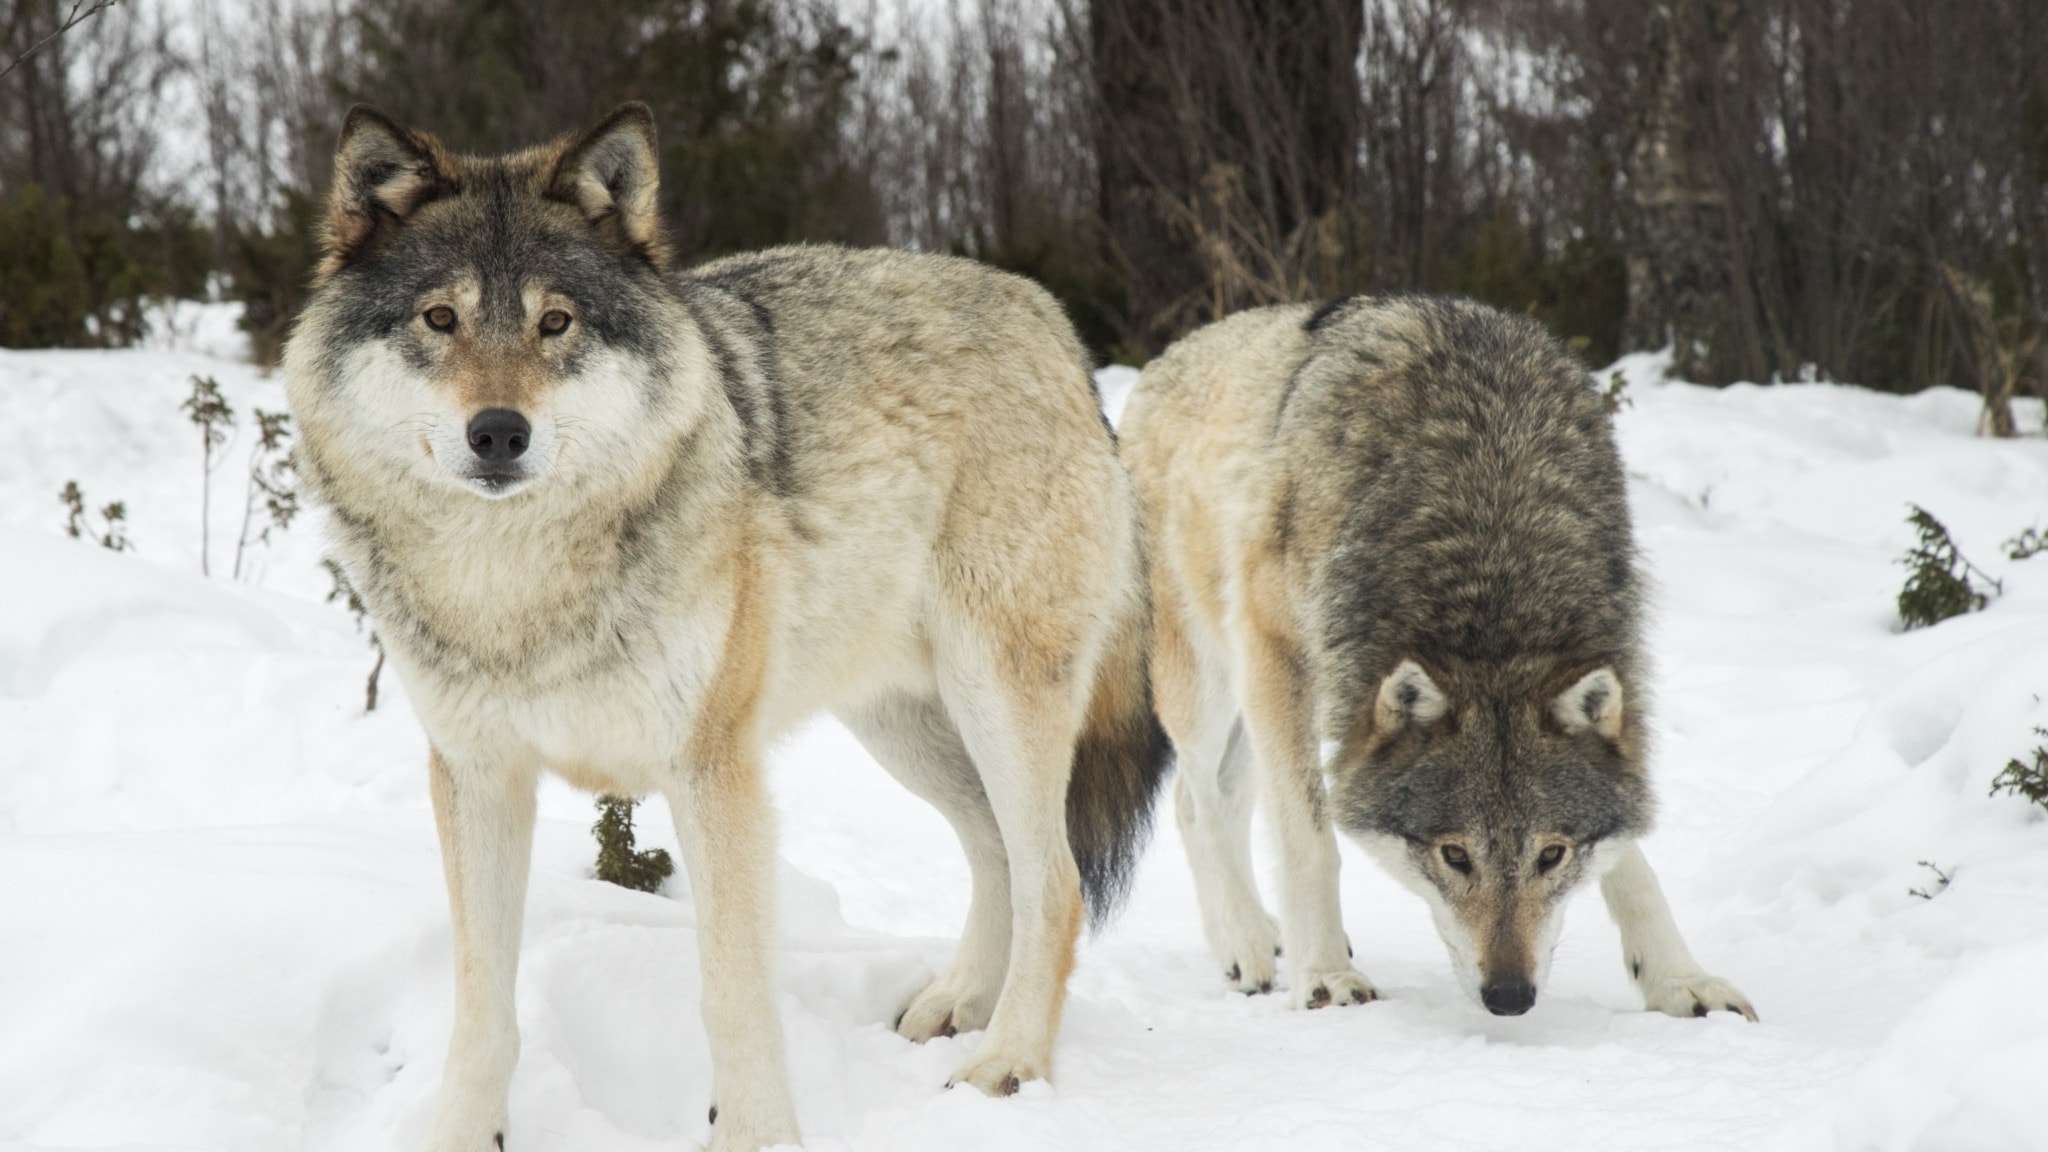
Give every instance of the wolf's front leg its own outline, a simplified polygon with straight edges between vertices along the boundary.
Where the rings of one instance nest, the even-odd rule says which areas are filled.
[[[509,1087],[519,1053],[514,991],[535,814],[536,777],[530,768],[501,764],[454,762],[435,750],[430,757],[430,785],[452,915],[456,1013],[428,1152],[494,1152],[505,1147]]]
[[[1341,921],[1338,849],[1312,723],[1312,708],[1302,655],[1271,634],[1261,635],[1254,625],[1240,682],[1244,685],[1244,719],[1258,767],[1262,798],[1281,854],[1280,919],[1293,1007],[1306,1008],[1368,1003],[1378,997],[1372,983],[1354,967]]]
[[[713,1152],[749,1152],[769,1145],[798,1142],[799,1135],[787,1082],[781,1026],[774,997],[774,829],[757,758],[746,754],[683,768],[679,782],[668,791],[695,903],[702,978],[702,1013],[712,1060],[712,1148]]]
[[[1703,1016],[1716,1009],[1737,1012],[1755,1022],[1757,1014],[1744,995],[1725,981],[1702,972],[1680,934],[1652,869],[1637,844],[1630,842],[1614,849],[1620,860],[1601,879],[1602,894],[1621,935],[1625,961],[1649,1009],[1676,1016]]]

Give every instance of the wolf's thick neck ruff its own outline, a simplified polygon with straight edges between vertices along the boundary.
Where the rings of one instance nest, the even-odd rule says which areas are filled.
[[[336,545],[388,643],[420,672],[449,680],[487,679],[499,693],[518,686],[537,691],[593,670],[592,662],[615,662],[652,632],[678,596],[710,592],[711,570],[687,571],[692,555],[711,553],[721,543],[705,537],[731,531],[734,511],[747,502],[745,469],[732,449],[738,421],[722,398],[715,398],[696,425],[678,437],[681,448],[662,447],[629,486],[595,492],[580,484],[540,482],[508,498],[494,499],[410,477],[396,485],[337,472],[313,458],[307,476],[331,510]]]

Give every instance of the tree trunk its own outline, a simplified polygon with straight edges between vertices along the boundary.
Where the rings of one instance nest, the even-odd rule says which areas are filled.
[[[1626,261],[1628,298],[1624,340],[1630,349],[1674,345],[1674,374],[1710,384],[1728,382],[1740,353],[1733,309],[1736,296],[1729,229],[1731,205],[1713,153],[1716,76],[1712,73],[1729,51],[1733,4],[1728,0],[1659,0],[1648,17],[1648,41],[1639,89],[1640,122],[1629,166],[1635,227]]]

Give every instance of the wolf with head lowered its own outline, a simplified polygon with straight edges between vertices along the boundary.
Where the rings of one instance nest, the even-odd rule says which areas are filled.
[[[341,133],[318,282],[285,356],[289,397],[304,430],[302,472],[330,515],[334,549],[368,606],[432,746],[428,769],[453,919],[456,1018],[428,1147],[438,1152],[517,1148],[507,1097],[519,1049],[513,993],[540,773],[605,793],[665,795],[676,822],[694,904],[711,1063],[712,1148],[749,1149],[798,1139],[772,985],[774,839],[761,763],[765,743],[822,710],[840,717],[886,768],[950,819],[972,866],[971,909],[952,967],[906,1006],[896,1028],[910,1039],[986,1030],[956,1080],[999,1095],[1047,1074],[1084,907],[1101,916],[1125,886],[1170,749],[1152,714],[1145,665],[1149,622],[1134,493],[1100,415],[1080,345],[1055,301],[1027,281],[957,258],[823,248],[786,248],[674,272],[658,214],[655,125],[644,106],[627,105],[587,132],[505,157],[466,157],[369,109],[352,110]]]
[[[1120,428],[1145,517],[1155,609],[1153,677],[1160,715],[1178,750],[1177,810],[1210,946],[1238,990],[1270,991],[1283,943],[1293,1004],[1307,1008],[1372,1001],[1375,988],[1354,965],[1339,915],[1337,829],[1347,832],[1428,904],[1463,985],[1492,1013],[1515,1016],[1533,1007],[1572,893],[1597,880],[1621,932],[1626,965],[1649,1007],[1676,1015],[1753,1011],[1744,996],[1694,962],[1636,840],[1650,829],[1641,594],[1621,467],[1606,414],[1583,369],[1540,324],[1459,299],[1396,296],[1249,310],[1195,332],[1144,368]],[[1280,859],[1278,923],[1260,905],[1247,838],[1254,796],[1267,809]]]

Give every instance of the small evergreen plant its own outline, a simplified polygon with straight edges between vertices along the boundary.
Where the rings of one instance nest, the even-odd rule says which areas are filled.
[[[1632,399],[1626,396],[1628,381],[1623,372],[1618,369],[1611,373],[1605,385],[1599,391],[1604,410],[1612,417],[1624,408],[1632,406]]]
[[[96,538],[101,547],[118,552],[130,550],[133,546],[126,536],[126,524],[125,501],[113,501],[102,507],[99,512],[103,522],[103,529]]]
[[[1908,521],[1918,533],[1918,541],[1901,561],[1910,571],[1897,602],[1900,618],[1905,629],[1929,626],[1985,607],[1990,596],[1971,582],[1972,573],[1987,584],[1993,594],[2002,591],[2002,585],[1964,558],[1945,528],[1936,518],[1919,505],[1908,505],[1912,509]]]
[[[2038,527],[2029,527],[2004,544],[2009,559],[2016,561],[2025,560],[2048,549],[2048,533]]]
[[[253,408],[258,434],[251,451],[243,520],[237,541],[233,575],[238,579],[243,575],[245,555],[253,544],[268,544],[272,531],[286,529],[299,510],[294,457],[290,447],[290,415],[280,412],[268,412]],[[259,497],[267,522],[259,524],[257,520]]]
[[[2005,793],[2019,796],[2048,809],[2048,743],[2032,749],[2030,765],[2015,757],[1993,781],[1990,794],[1994,796]],[[2048,741],[2048,728],[2035,727],[2034,732]]]
[[[125,501],[110,502],[99,510],[103,526],[97,531],[92,529],[86,510],[82,490],[74,479],[68,482],[60,494],[60,500],[67,509],[66,533],[73,538],[88,538],[108,549],[119,552],[133,549],[133,543],[126,538]]]
[[[634,799],[602,794],[597,800],[599,818],[592,830],[599,847],[596,868],[596,879],[641,891],[655,892],[675,870],[668,852],[659,848],[636,850],[632,816],[636,803]]]
[[[221,392],[215,378],[193,375],[192,392],[181,406],[192,423],[201,430],[203,451],[202,500],[202,575],[210,575],[210,477],[217,466],[216,453],[224,447],[235,420],[235,413]]]

